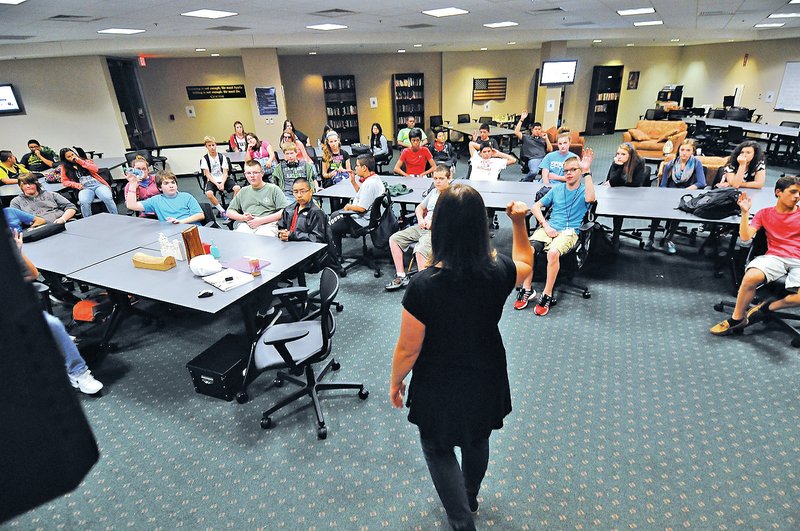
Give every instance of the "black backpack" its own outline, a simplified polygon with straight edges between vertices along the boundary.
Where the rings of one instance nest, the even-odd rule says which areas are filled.
[[[679,204],[677,209],[693,214],[701,218],[716,220],[722,219],[736,215],[740,212],[740,207],[738,206],[739,190],[734,188],[719,188],[694,196],[687,194],[681,197]]]

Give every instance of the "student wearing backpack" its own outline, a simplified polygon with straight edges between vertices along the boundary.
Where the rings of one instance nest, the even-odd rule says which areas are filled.
[[[213,206],[218,209],[222,217],[226,217],[225,209],[220,204],[219,200],[215,197],[215,193],[219,191],[223,193],[228,192],[233,192],[234,196],[239,192],[240,188],[229,174],[230,168],[230,164],[228,158],[217,151],[217,144],[215,138],[211,136],[206,136],[203,141],[208,153],[201,158],[200,164],[200,168],[206,180],[204,187],[204,192]]]
[[[800,198],[800,176],[784,176],[775,183],[775,193],[777,200],[775,207],[760,209],[749,222],[749,211],[753,203],[744,191],[740,196],[738,203],[741,210],[739,236],[742,241],[750,241],[759,229],[765,229],[767,240],[767,253],[755,258],[748,264],[737,295],[736,304],[731,317],[713,326],[709,331],[715,335],[727,335],[741,331],[749,325],[762,320],[767,313],[786,308],[800,306],[800,231],[800,209],[798,205]],[[771,282],[786,275],[785,288],[792,293],[781,299],[769,298],[747,310],[755,295],[757,287],[766,282]]]

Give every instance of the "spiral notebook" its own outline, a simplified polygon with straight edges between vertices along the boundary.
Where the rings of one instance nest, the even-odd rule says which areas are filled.
[[[239,271],[235,269],[227,268],[214,274],[202,277],[204,281],[221,290],[222,291],[228,291],[232,289],[245,284],[254,280],[254,276]]]

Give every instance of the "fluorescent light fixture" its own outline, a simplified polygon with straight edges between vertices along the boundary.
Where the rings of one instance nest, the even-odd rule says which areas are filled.
[[[438,18],[451,16],[467,14],[469,13],[469,11],[462,9],[454,7],[445,8],[430,10],[425,10],[421,12],[427,15],[436,17]]]
[[[418,48],[422,47],[424,45],[420,44],[414,44],[413,47]]]
[[[218,57],[221,55],[218,53],[211,53],[211,57]]]
[[[596,43],[601,43],[603,42],[602,39],[595,39],[591,42]]]
[[[675,39],[671,39],[670,42],[678,42],[681,40],[678,38],[673,38]]]
[[[336,24],[328,23],[324,23],[326,24],[322,24],[312,25],[306,26],[307,29],[310,29],[322,31],[327,31],[343,29],[347,29],[348,26]]]
[[[226,18],[224,17],[237,16],[239,13],[218,10],[208,9],[201,9],[193,11],[181,13],[181,16],[213,19]]]
[[[800,17],[800,13],[796,13],[795,12],[791,13],[777,13],[772,14],[767,18],[795,18]]]
[[[800,4],[800,0],[792,0],[788,3],[791,4]]]
[[[486,51],[489,49],[486,47],[482,47],[481,46],[480,51]]]
[[[198,52],[205,52],[206,50],[206,48],[196,48],[195,51]]]
[[[309,52],[309,55],[317,55],[317,52],[316,51],[313,51]]]
[[[634,45],[634,43],[627,43],[626,46],[629,47],[633,47]]]
[[[664,21],[660,20],[652,20],[650,21],[646,21],[634,22],[634,26],[636,27],[649,26],[662,25]]]
[[[9,5],[17,5],[22,3],[27,0],[0,0],[0,4]]]
[[[507,45],[515,45],[517,44],[516,41],[511,41],[507,42]]]
[[[515,26],[519,25],[518,23],[511,21],[502,21],[504,22],[499,22],[483,24],[484,27],[495,29],[496,28],[502,28]]]
[[[97,33],[104,34],[129,35],[141,33],[145,32],[147,30],[137,29],[115,28],[110,28],[106,29],[97,31]]]
[[[630,16],[637,15],[650,14],[655,13],[655,9],[651,7],[649,8],[639,8],[618,10],[617,13],[621,16]]]
[[[406,53],[406,49],[399,49],[398,48],[397,53]]]
[[[757,24],[753,27],[758,28],[776,28],[781,27],[785,25],[785,23],[759,23],[761,24]]]

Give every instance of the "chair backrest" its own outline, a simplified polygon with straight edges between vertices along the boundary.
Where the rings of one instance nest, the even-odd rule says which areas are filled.
[[[655,115],[656,109],[647,109],[645,113],[644,118],[647,120],[656,120]]]
[[[706,124],[705,120],[697,119],[695,119],[695,129],[694,133],[695,135],[700,134],[702,134],[706,132]]]
[[[80,158],[84,159],[88,159],[89,158],[87,155],[86,151],[81,147],[77,146],[73,146],[73,148]]]
[[[740,144],[744,139],[744,132],[742,127],[734,126],[729,126],[727,130],[726,137],[728,142],[733,143]]]
[[[469,123],[471,122],[471,118],[469,114],[458,114],[457,119],[457,123]]]
[[[202,222],[203,226],[210,226],[219,228],[215,215],[214,211],[215,211],[214,207],[210,203],[204,202],[199,203],[204,215],[204,218]]]
[[[727,113],[726,109],[722,108],[718,108],[714,109],[711,109],[708,111],[707,118],[724,119]]]
[[[147,162],[148,166],[152,166],[152,156],[150,151],[146,150],[137,150],[135,151],[129,151],[125,153],[125,157],[128,165],[132,165],[133,162],[137,156],[143,157]]]
[[[488,116],[482,116],[479,118],[479,122],[482,124],[491,124],[492,120],[492,117]]]
[[[749,109],[734,107],[726,111],[725,119],[735,121],[748,121],[748,117]]]
[[[430,117],[430,128],[435,131],[435,128],[441,127],[443,124],[443,119],[442,115],[435,115]]]
[[[339,279],[335,272],[329,267],[325,267],[321,272],[319,293],[320,299],[320,308],[319,312],[322,329],[323,352],[329,351],[329,342],[335,330],[335,325],[331,306],[339,290]]]

